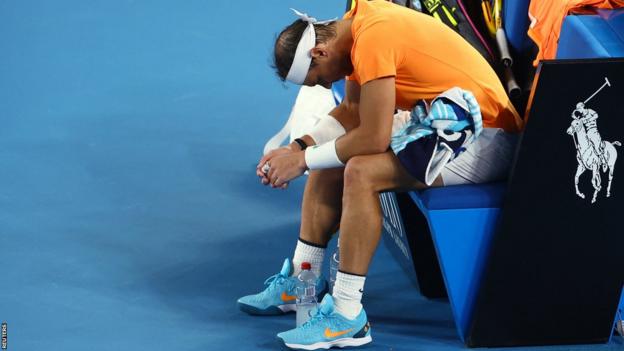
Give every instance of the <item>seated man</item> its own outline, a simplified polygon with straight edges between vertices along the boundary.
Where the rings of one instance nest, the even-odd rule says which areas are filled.
[[[261,293],[240,298],[238,304],[242,310],[252,314],[274,314],[293,310],[294,284],[302,262],[310,262],[318,277],[326,246],[335,230],[340,227],[340,267],[332,295],[325,296],[316,315],[306,325],[277,335],[288,347],[312,350],[334,346],[359,346],[371,341],[371,329],[361,302],[366,274],[381,234],[382,218],[379,196],[381,191],[419,189],[431,186],[476,183],[498,180],[506,175],[512,155],[513,137],[522,127],[522,122],[510,102],[497,76],[483,57],[454,31],[435,19],[389,2],[360,0],[341,20],[321,23],[304,15],[280,33],[274,45],[275,67],[280,78],[297,84],[330,87],[331,83],[347,77],[345,97],[320,127],[288,146],[272,151],[260,160],[257,173],[263,183],[282,189],[291,180],[310,170],[304,193],[299,237],[291,265],[288,261]],[[409,159],[389,150],[395,109],[412,110],[420,99],[429,101],[454,86],[472,93],[479,105],[484,131],[466,150],[442,169],[441,175],[430,182],[420,179],[403,164]],[[318,290],[321,295],[327,289],[324,280],[318,279]]]

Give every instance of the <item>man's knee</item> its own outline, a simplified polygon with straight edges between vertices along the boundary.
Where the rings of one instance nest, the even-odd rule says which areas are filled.
[[[369,187],[372,183],[372,175],[370,162],[367,161],[365,156],[355,156],[350,159],[347,163],[344,170],[344,187],[345,191],[352,189],[357,189],[365,187]]]
[[[329,169],[313,170],[309,171],[309,177],[308,181],[325,183],[329,182],[333,183],[337,182],[341,182],[343,177],[343,169],[336,168],[334,169]]]

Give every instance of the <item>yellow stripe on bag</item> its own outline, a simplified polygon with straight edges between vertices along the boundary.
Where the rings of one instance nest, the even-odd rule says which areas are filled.
[[[450,22],[454,25],[452,26],[457,26],[458,24],[457,20],[455,19],[453,15],[448,9],[446,6],[442,6],[442,8]]]

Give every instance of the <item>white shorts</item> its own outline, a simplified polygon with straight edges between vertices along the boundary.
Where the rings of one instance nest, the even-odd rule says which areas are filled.
[[[484,128],[477,140],[468,146],[466,150],[455,159],[446,165],[441,173],[442,179],[445,186],[453,185],[485,183],[504,180],[508,177],[515,151],[518,138],[517,134],[508,133],[501,129],[497,128]]]

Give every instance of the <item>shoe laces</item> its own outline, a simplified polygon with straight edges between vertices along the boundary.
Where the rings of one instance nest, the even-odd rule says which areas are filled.
[[[271,287],[284,284],[288,277],[280,273],[278,273],[266,279],[264,283],[265,286]]]
[[[326,312],[328,313],[323,312],[320,306],[319,305],[316,309],[316,313],[306,322],[301,326],[304,330],[316,324],[329,317],[332,312]],[[310,313],[311,311],[307,312]]]

